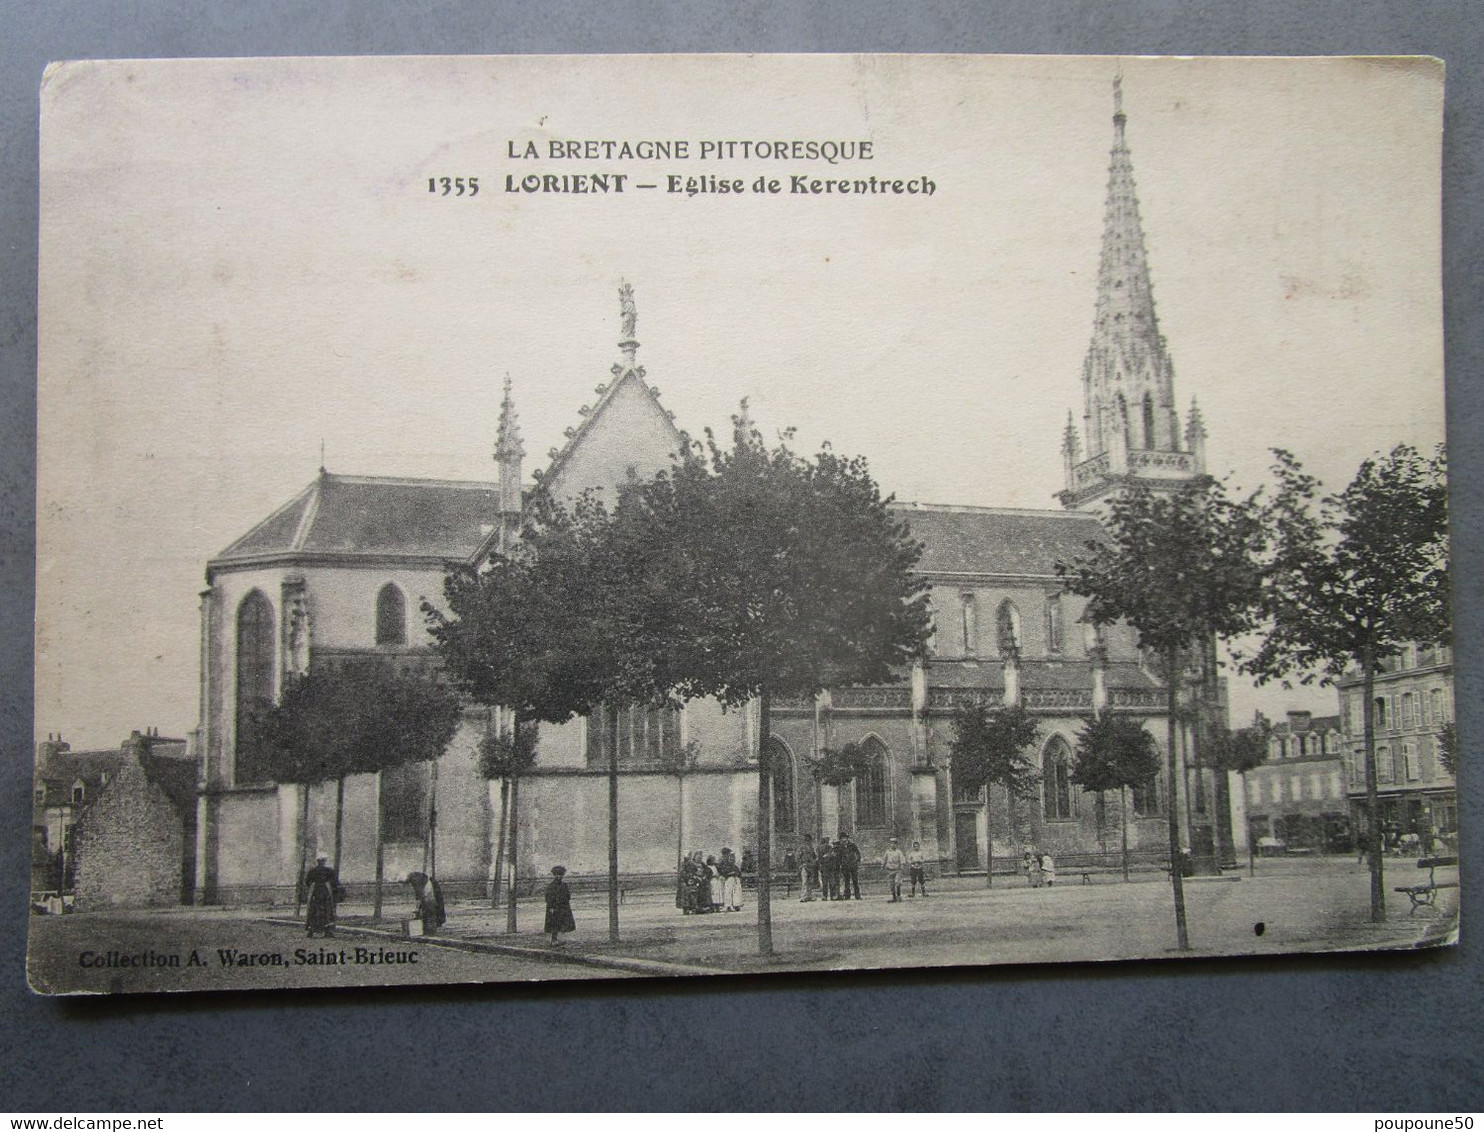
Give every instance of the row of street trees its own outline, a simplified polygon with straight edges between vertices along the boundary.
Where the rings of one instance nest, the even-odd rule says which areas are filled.
[[[457,687],[478,702],[510,710],[518,721],[556,722],[601,712],[609,725],[609,937],[618,939],[618,721],[623,710],[710,696],[732,710],[757,702],[758,715],[758,932],[760,953],[771,954],[770,710],[778,696],[811,697],[828,686],[887,683],[923,649],[929,624],[923,582],[913,571],[922,550],[890,512],[863,459],[841,457],[827,447],[807,459],[791,449],[788,436],[771,448],[751,422],[744,407],[733,420],[732,445],[688,443],[671,468],[650,481],[621,484],[611,507],[594,492],[567,506],[539,491],[525,517],[521,540],[480,568],[450,570],[445,585],[446,610],[423,606],[436,647]]]
[[[1364,462],[1345,491],[1327,496],[1290,453],[1275,451],[1273,493],[1232,500],[1218,481],[1206,478],[1165,494],[1131,489],[1115,499],[1106,517],[1107,539],[1088,544],[1088,553],[1057,567],[1069,591],[1088,597],[1087,618],[1098,625],[1126,621],[1160,663],[1168,695],[1165,773],[1177,942],[1181,950],[1190,947],[1178,858],[1181,850],[1174,802],[1174,753],[1183,674],[1210,643],[1254,634],[1260,644],[1239,657],[1239,669],[1262,682],[1332,683],[1353,667],[1362,673],[1372,920],[1385,919],[1373,714],[1370,708],[1377,668],[1411,643],[1446,644],[1449,632],[1446,460],[1442,447],[1430,458],[1405,445]],[[1208,745],[1208,761],[1219,768],[1244,771],[1261,759],[1263,737],[1249,732],[1230,737],[1219,732]]]

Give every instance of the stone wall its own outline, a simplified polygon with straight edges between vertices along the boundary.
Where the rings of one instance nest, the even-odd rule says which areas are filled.
[[[78,910],[118,907],[158,907],[178,904],[182,902],[183,866],[186,844],[185,820],[165,792],[149,780],[139,762],[130,760],[79,820],[76,833],[76,885]]]

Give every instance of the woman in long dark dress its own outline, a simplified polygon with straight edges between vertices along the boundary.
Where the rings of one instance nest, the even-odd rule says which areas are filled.
[[[407,883],[412,887],[417,906],[417,915],[421,921],[424,936],[431,935],[446,922],[446,911],[440,886],[436,880],[419,871],[415,871],[407,876]]]
[[[316,865],[305,873],[304,882],[308,897],[306,916],[307,936],[312,938],[317,931],[328,937],[334,935],[336,872],[328,866],[326,854],[318,854]]]
[[[544,930],[549,934],[553,944],[560,944],[559,933],[575,931],[575,922],[571,908],[571,893],[564,881],[566,870],[563,866],[556,866],[552,869],[553,879],[545,889],[546,910]]]

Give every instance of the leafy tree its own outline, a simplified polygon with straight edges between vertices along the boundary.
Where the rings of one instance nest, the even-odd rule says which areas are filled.
[[[1127,829],[1128,790],[1149,783],[1162,768],[1155,738],[1136,720],[1105,712],[1087,721],[1077,737],[1076,762],[1071,778],[1087,792],[1118,791],[1120,800],[1122,868],[1124,881],[1129,880],[1129,853]]]
[[[838,788],[864,776],[870,768],[870,753],[861,743],[851,742],[839,748],[821,748],[818,756],[807,757],[806,761],[815,784],[816,812],[817,820],[816,835],[823,836],[823,812],[822,791],[825,786]]]
[[[1243,798],[1247,798],[1246,773],[1265,762],[1268,756],[1271,727],[1267,720],[1259,714],[1253,725],[1243,729],[1213,728],[1208,731],[1206,747],[1208,760],[1218,771],[1232,771],[1243,775]],[[1248,835],[1250,845],[1251,833],[1249,828]]]
[[[1243,660],[1243,668],[1263,682],[1299,673],[1298,683],[1334,683],[1353,665],[1362,675],[1366,788],[1371,879],[1371,918],[1385,920],[1382,842],[1375,754],[1374,683],[1379,666],[1411,643],[1446,644],[1451,631],[1448,586],[1446,455],[1441,445],[1430,458],[1402,444],[1385,456],[1366,459],[1349,485],[1338,495],[1320,497],[1320,481],[1304,472],[1298,460],[1288,452],[1275,450],[1276,493],[1265,511],[1275,537],[1267,574],[1264,639],[1255,654]]]
[[[1439,762],[1448,774],[1456,776],[1457,772],[1457,759],[1458,749],[1456,725],[1450,721],[1440,729],[1436,741],[1436,746]]]
[[[828,686],[890,683],[924,646],[928,620],[923,580],[912,572],[922,550],[891,513],[864,459],[841,457],[827,447],[808,459],[790,449],[787,434],[771,449],[748,419],[745,405],[733,422],[732,447],[723,449],[709,433],[707,444],[688,447],[669,472],[627,494],[632,511],[623,525],[649,549],[661,548],[651,580],[651,615],[666,628],[666,673],[651,683],[670,686],[686,697],[713,696],[735,708],[757,699],[760,717],[758,759],[759,816],[771,813],[770,735],[772,702],[779,696],[811,697]],[[758,891],[759,952],[772,954],[770,893],[765,882]],[[770,823],[759,820],[758,865],[761,877],[771,877]]]
[[[699,760],[700,746],[694,739],[682,746],[663,752],[662,757],[664,767],[677,778],[677,801],[676,820],[677,824],[676,863],[677,897],[679,893],[680,875],[684,857],[684,785],[686,776],[694,770]]]
[[[398,672],[390,662],[377,658],[333,668],[316,669],[288,683],[278,703],[266,706],[258,718],[256,730],[267,769],[276,781],[303,783],[301,818],[301,856],[307,843],[307,785],[332,780],[337,782],[334,858],[337,873],[341,862],[345,779],[352,774],[381,772],[411,762],[434,761],[443,753],[459,726],[462,711],[457,695],[433,680]],[[383,846],[377,837],[376,915],[382,906]]]
[[[1212,639],[1234,636],[1252,627],[1263,593],[1257,557],[1267,542],[1256,499],[1230,500],[1219,482],[1204,476],[1171,492],[1156,494],[1142,487],[1126,490],[1113,499],[1105,523],[1107,539],[1087,543],[1088,554],[1056,567],[1069,591],[1089,598],[1086,617],[1097,626],[1125,620],[1137,631],[1140,645],[1159,657],[1167,690],[1166,782],[1169,818],[1169,846],[1178,948],[1189,949],[1181,864],[1182,848],[1176,798],[1174,757],[1182,677],[1189,659],[1202,653]]]
[[[498,732],[487,735],[480,741],[478,766],[481,776],[488,780],[500,779],[501,785],[499,822],[491,904],[492,908],[499,907],[504,870],[508,828],[515,832],[509,837],[511,871],[515,874],[518,822],[519,777],[534,765],[537,753],[538,727],[533,723],[517,729],[503,728]],[[515,894],[512,883],[507,914],[507,932],[515,932],[514,917]]]
[[[1033,797],[1040,782],[1040,777],[1028,752],[1039,736],[1039,725],[1023,705],[1009,705],[991,709],[981,703],[967,705],[956,710],[952,719],[952,772],[955,785],[971,790],[984,789],[984,801],[987,886],[992,886],[993,860],[991,813],[991,787],[998,785],[1006,790],[1008,799]]]
[[[653,702],[667,692],[661,666],[671,655],[667,633],[677,628],[666,612],[673,595],[653,585],[655,547],[644,539],[645,528],[633,522],[634,508],[623,503],[632,491],[622,490],[617,513],[610,513],[599,494],[589,491],[567,506],[540,492],[529,502],[519,543],[479,567],[451,567],[444,578],[447,614],[426,602],[423,607],[435,645],[460,689],[479,702],[512,710],[520,728],[528,722],[560,723],[606,706],[609,723],[609,938],[618,940],[617,829],[617,718],[622,707]],[[514,899],[508,923],[514,931]]]

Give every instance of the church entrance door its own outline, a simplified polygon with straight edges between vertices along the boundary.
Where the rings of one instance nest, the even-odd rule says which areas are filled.
[[[977,837],[978,814],[972,812],[956,812],[955,819],[956,867],[959,872],[979,869],[981,863]]]

